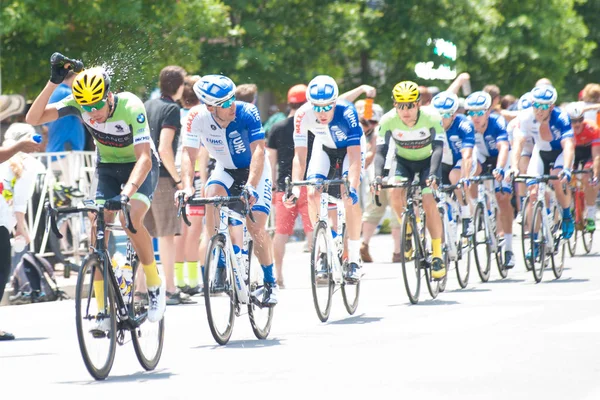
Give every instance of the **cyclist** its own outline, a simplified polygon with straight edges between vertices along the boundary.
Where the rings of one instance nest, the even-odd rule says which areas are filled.
[[[439,114],[433,107],[421,107],[419,103],[420,99],[420,91],[416,83],[409,81],[404,81],[399,83],[393,88],[392,95],[395,110],[390,111],[384,115],[380,123],[378,146],[376,158],[376,177],[388,176],[384,172],[388,149],[393,146],[395,151],[396,165],[395,175],[397,179],[408,179],[411,183],[417,173],[420,177],[423,207],[426,214],[426,222],[432,241],[432,277],[438,280],[443,278],[446,273],[446,267],[442,258],[442,222],[436,204],[429,186],[436,188],[441,176],[441,164],[444,144],[446,137]],[[401,188],[393,189],[390,197],[392,207],[397,215],[402,215],[406,206],[406,188]],[[406,253],[412,252],[412,249],[401,249]]]
[[[306,92],[307,102],[294,115],[294,138],[295,152],[292,170],[292,181],[302,180],[305,172],[308,180],[334,178],[339,166],[343,176],[348,176],[350,186],[348,196],[343,195],[348,231],[348,255],[349,267],[345,279],[350,282],[357,282],[362,275],[361,270],[360,250],[361,244],[360,237],[362,214],[359,202],[359,185],[364,164],[365,140],[357,112],[353,104],[345,100],[338,99],[339,91],[336,81],[328,75],[319,75],[312,79]],[[320,197],[320,191],[310,187],[308,194],[309,215],[313,226],[317,221]],[[306,169],[308,135],[309,131],[315,136],[309,165]],[[290,205],[300,196],[300,187],[294,187],[291,196],[285,201]]]
[[[593,168],[593,175],[590,186],[589,174],[584,175],[581,180],[585,196],[585,200],[587,212],[585,230],[591,232],[595,231],[595,222],[596,206],[595,201],[598,194],[598,184],[600,168],[600,130],[594,122],[588,120],[584,120],[584,109],[585,105],[582,103],[571,103],[566,107],[566,111],[569,116],[574,134],[576,144],[575,151],[575,161],[574,165],[577,167],[583,163],[585,169]]]
[[[469,177],[473,176],[476,171],[477,163],[473,161],[473,156],[475,141],[475,130],[472,122],[465,116],[457,113],[459,102],[457,95],[448,91],[444,91],[435,96],[432,101],[432,104],[439,113],[442,119],[442,125],[446,133],[448,146],[444,146],[444,150],[442,160],[442,183],[447,184],[455,184],[461,179],[467,181]],[[470,214],[469,200],[465,199],[467,206],[461,206],[461,211],[463,230],[463,234],[469,235],[472,234],[472,227]],[[455,192],[460,204],[463,204],[462,191],[458,190]]]
[[[568,239],[573,235],[574,225],[571,214],[569,193],[562,190],[562,184],[571,181],[571,170],[574,159],[575,142],[573,136],[573,131],[567,113],[554,106],[557,96],[557,90],[551,85],[544,84],[531,89],[532,107],[520,113],[518,117],[518,124],[513,132],[514,147],[512,155],[512,165],[517,166],[524,143],[528,137],[533,138],[534,147],[527,171],[527,175],[557,174],[562,177],[560,183],[553,181],[548,182],[554,189],[557,200],[563,209],[563,219],[562,230],[564,239]],[[532,199],[537,198],[537,184],[530,187]],[[518,170],[513,166],[513,173],[518,175]]]
[[[107,210],[120,210],[122,202],[129,203],[132,223],[138,233],[126,232],[133,244],[144,270],[149,298],[148,318],[152,323],[161,320],[166,306],[165,290],[155,262],[152,241],[143,223],[145,215],[149,208],[157,182],[159,165],[158,156],[151,139],[144,105],[138,97],[128,91],[116,94],[110,90],[111,79],[105,69],[98,67],[84,70],[76,76],[72,86],[72,95],[52,104],[47,103],[53,91],[62,81],[68,71],[67,66],[52,65],[50,80],[34,102],[27,116],[28,124],[37,125],[49,122],[68,115],[80,116],[86,128],[95,140],[97,156],[96,174],[97,180],[96,202],[100,204],[104,203]],[[102,274],[97,272],[93,285],[99,310],[104,308],[104,300]],[[97,330],[107,331],[110,320],[106,318],[98,321]],[[112,220],[114,215],[107,215],[107,222]]]
[[[509,269],[514,267],[514,255],[512,249],[512,233],[513,211],[510,201],[512,190],[510,185],[504,181],[505,172],[509,158],[509,144],[505,118],[492,110],[492,98],[489,93],[478,91],[469,95],[465,100],[465,108],[475,128],[475,143],[479,164],[476,173],[493,168],[492,173],[495,179],[495,189],[499,210],[498,222],[504,234],[504,267]]]
[[[186,200],[195,193],[193,182],[195,161],[201,145],[207,149],[211,157],[215,158],[216,164],[204,188],[205,197],[240,195],[244,191],[248,192],[251,209],[254,213],[255,223],[247,217],[247,228],[254,241],[255,253],[263,269],[264,279],[263,305],[272,306],[277,304],[277,287],[273,270],[272,247],[270,235],[265,231],[271,204],[271,173],[270,164],[266,158],[265,135],[257,107],[250,103],[236,101],[235,94],[236,86],[232,80],[222,75],[206,75],[194,84],[194,91],[203,104],[193,107],[189,112],[183,140],[182,168],[184,189],[175,194],[185,193]],[[215,216],[215,207],[207,204],[205,214],[206,221],[200,253],[200,259],[205,260],[206,246],[209,236],[217,227],[219,220]],[[220,287],[224,280],[225,268],[219,268],[220,272],[216,277],[215,286]]]

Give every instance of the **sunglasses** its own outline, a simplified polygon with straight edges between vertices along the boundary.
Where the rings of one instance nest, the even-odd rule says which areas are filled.
[[[360,119],[360,122],[364,125],[374,125],[378,124],[378,121],[372,120],[370,120]]]
[[[451,113],[444,113],[440,114],[441,116],[441,118],[446,119],[453,118],[451,117],[455,114]]]
[[[330,105],[323,106],[319,106],[313,105],[313,108],[315,112],[327,112],[332,110],[334,106],[333,104],[328,104]]]
[[[220,104],[216,106],[222,108],[226,109],[229,108],[233,105],[236,100],[236,98],[237,97],[233,96],[227,100],[224,101]]]
[[[581,118],[575,119],[571,119],[571,124],[579,124],[583,122],[584,118],[582,116]]]
[[[416,107],[417,107],[417,103],[413,102],[409,102],[411,103],[396,103],[395,106],[397,109],[402,110],[406,109],[410,110]]]
[[[543,110],[547,110],[549,109],[551,105],[547,104],[543,104],[535,102],[532,103],[532,104],[534,108]]]
[[[81,105],[81,107],[84,111],[89,112],[93,112],[102,109],[105,105],[107,100],[105,99],[106,100],[101,100],[91,105]]]
[[[483,116],[486,112],[486,110],[480,110],[476,111],[467,111],[467,115],[472,117],[475,116],[480,117],[478,116]]]

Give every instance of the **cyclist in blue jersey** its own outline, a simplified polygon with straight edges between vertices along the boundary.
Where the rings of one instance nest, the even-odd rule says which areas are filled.
[[[446,131],[448,146],[444,146],[444,150],[442,160],[442,183],[447,184],[456,184],[461,178],[467,182],[469,178],[475,174],[477,167],[477,163],[473,162],[473,158],[475,142],[475,130],[473,124],[467,117],[462,114],[457,114],[459,103],[457,95],[447,90],[436,95],[432,100],[432,104],[441,115],[443,128]],[[461,212],[463,228],[463,233],[468,234],[472,234],[471,214],[469,205],[461,206]],[[463,204],[462,191],[458,190],[455,192],[460,204]]]
[[[277,304],[277,287],[273,270],[272,248],[271,239],[266,230],[266,226],[271,204],[271,168],[265,154],[265,135],[257,107],[253,104],[237,101],[235,97],[235,84],[227,77],[220,75],[206,75],[194,84],[194,92],[203,103],[190,109],[185,126],[183,144],[182,165],[184,189],[186,200],[194,194],[194,165],[200,146],[203,146],[216,161],[215,169],[210,176],[204,190],[205,197],[239,195],[245,190],[250,196],[250,204],[256,222],[247,219],[247,228],[254,241],[254,250],[264,272],[265,289],[262,302],[269,307]],[[215,216],[214,206],[206,205],[206,221],[200,253],[200,259],[204,261],[208,239],[217,226],[218,220]],[[222,273],[217,275],[216,284],[224,280],[225,268],[220,268]]]
[[[514,254],[512,250],[512,233],[513,211],[510,201],[512,194],[512,188],[504,179],[506,170],[508,166],[510,148],[505,119],[500,115],[491,111],[492,100],[487,92],[480,91],[470,94],[465,100],[465,108],[475,128],[475,143],[479,165],[476,174],[490,169],[496,180],[495,185],[496,197],[500,211],[498,219],[504,235],[504,267],[509,269],[514,267]]]
[[[350,186],[348,196],[343,196],[348,228],[348,255],[349,267],[346,281],[357,282],[362,274],[361,270],[360,249],[361,244],[360,237],[362,213],[359,203],[359,186],[364,163],[364,153],[367,145],[359,121],[358,114],[353,104],[347,101],[338,99],[339,91],[337,84],[332,77],[325,75],[316,76],[309,84],[307,91],[307,102],[296,113],[294,119],[294,136],[295,154],[293,162],[292,181],[302,180],[306,170],[307,179],[332,179],[340,167],[343,176],[348,176]],[[309,194],[309,215],[314,226],[317,221],[320,192],[310,187]],[[308,169],[306,168],[308,137],[310,131],[315,137]],[[292,197],[285,200],[290,205],[294,198],[299,198],[299,187],[294,187]]]

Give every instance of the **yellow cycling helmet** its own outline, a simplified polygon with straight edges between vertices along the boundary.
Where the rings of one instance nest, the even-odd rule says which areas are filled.
[[[108,95],[110,84],[110,78],[104,68],[100,67],[96,67],[82,71],[82,72],[77,75],[73,82],[72,91],[74,97],[78,104],[83,105],[90,105],[104,99]]]
[[[418,86],[415,82],[409,81],[402,81],[394,86],[392,93],[393,95],[392,97],[395,102],[417,102],[420,98],[420,92]]]

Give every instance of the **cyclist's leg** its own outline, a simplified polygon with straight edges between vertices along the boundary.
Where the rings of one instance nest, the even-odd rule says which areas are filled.
[[[589,183],[593,175],[592,173],[586,173],[580,177],[582,184],[582,189],[584,192],[586,208],[586,230],[590,231],[595,230],[596,199],[598,195],[599,185],[593,186]],[[593,166],[593,162],[590,160],[584,164],[584,169],[591,169]]]
[[[558,202],[563,211],[563,226],[562,224],[563,235],[565,239],[569,239],[572,235],[574,230],[574,222],[571,215],[570,202],[570,191],[567,187],[566,193],[563,189],[563,184],[556,180],[555,180],[548,182],[554,189],[556,196]],[[553,175],[558,175],[564,167],[563,156],[562,151],[554,163],[553,169],[549,172]],[[550,167],[544,163],[545,172]]]
[[[499,211],[498,221],[501,226],[497,226],[498,236],[500,235],[500,227],[504,235],[505,266],[512,268],[514,265],[512,243],[512,227],[514,212],[511,202],[512,192],[512,188],[509,183],[504,181],[500,182],[495,181],[496,199],[498,203]],[[500,190],[500,185],[502,185],[503,191]]]
[[[313,146],[309,163],[306,171],[307,180],[326,179],[330,172],[330,159],[327,153],[323,149],[322,145],[317,142]],[[308,187],[308,209],[311,222],[313,226],[317,223],[319,215],[319,210],[321,190],[318,190],[313,187]]]
[[[348,236],[348,256],[349,263],[355,263],[360,267],[360,249],[361,243],[360,239],[361,231],[362,211],[360,201],[353,205],[351,198],[347,197],[344,190],[342,197],[344,202],[344,207],[346,215],[346,219]],[[354,162],[358,164],[355,166],[350,164],[350,156],[347,152],[342,163],[342,176],[348,176],[353,171],[360,170],[359,175],[359,180],[364,168],[364,151],[365,145],[363,136],[360,151],[360,159],[355,159]],[[352,152],[356,150],[356,146],[347,151]]]

